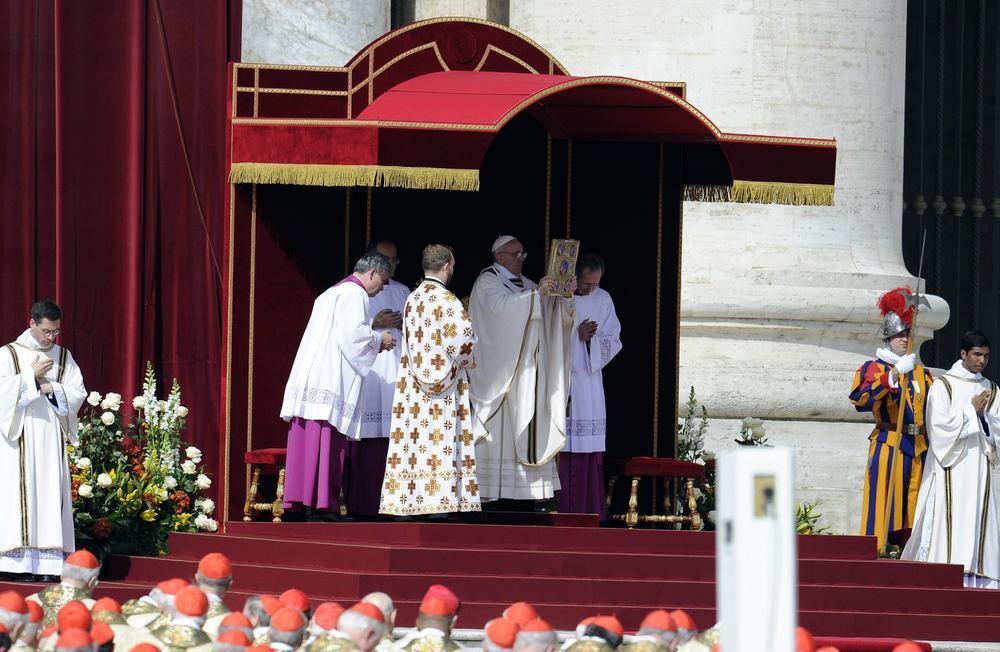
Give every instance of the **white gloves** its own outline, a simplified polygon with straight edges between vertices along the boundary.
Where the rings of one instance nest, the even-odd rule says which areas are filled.
[[[915,366],[915,353],[911,353],[901,357],[895,365],[896,372],[901,376],[912,371]]]

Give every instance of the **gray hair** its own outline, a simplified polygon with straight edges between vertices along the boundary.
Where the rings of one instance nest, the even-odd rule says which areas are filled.
[[[212,648],[213,652],[244,652],[247,648],[241,645],[234,644],[216,641],[212,642]]]
[[[386,627],[389,628],[394,622],[396,610],[391,597],[387,594],[383,592],[372,592],[363,597],[361,602],[369,603],[379,608],[383,615]]]
[[[68,563],[64,563],[61,575],[62,579],[74,580],[84,585],[83,589],[90,589],[85,585],[99,576],[101,568],[85,568]]]
[[[244,604],[243,613],[254,627],[269,627],[270,623],[270,616],[267,612],[263,604],[260,596],[250,596]]]
[[[292,631],[285,631],[276,629],[273,626],[269,628],[269,638],[272,643],[282,643],[292,648],[296,648],[300,647],[303,641],[305,632],[305,627]]]
[[[517,633],[513,650],[520,651],[542,651],[554,648],[558,642],[557,634],[553,629],[546,631],[536,631],[526,632],[522,631]]]
[[[195,580],[199,588],[208,589],[212,592],[219,593],[225,593],[228,589],[232,582],[232,577],[219,579],[207,577],[196,571]]]
[[[370,271],[374,271],[381,276],[388,277],[391,275],[392,267],[391,261],[384,255],[377,253],[367,253],[357,261],[354,269],[354,273],[363,274]]]
[[[22,614],[15,611],[4,609],[0,609],[0,622],[6,627],[11,638],[12,643],[17,639],[23,627],[29,623],[30,618],[29,613]]]
[[[385,625],[369,617],[355,611],[347,610],[340,615],[337,626],[338,631],[349,636],[360,649],[364,649],[359,641],[372,642],[376,643],[382,639],[385,634]]]

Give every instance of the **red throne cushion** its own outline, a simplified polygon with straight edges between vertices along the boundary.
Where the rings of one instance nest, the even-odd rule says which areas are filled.
[[[700,478],[704,476],[704,466],[695,463],[660,457],[635,457],[625,461],[623,471],[626,476],[652,476],[686,478]]]
[[[244,456],[244,460],[246,464],[283,466],[285,464],[287,448],[265,448],[247,451]]]

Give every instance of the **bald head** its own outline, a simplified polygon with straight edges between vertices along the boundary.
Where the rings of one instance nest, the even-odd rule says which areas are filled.
[[[368,594],[362,598],[361,602],[369,603],[379,608],[383,615],[385,620],[386,629],[390,632],[393,630],[396,613],[396,609],[390,596],[383,592],[374,592]]]

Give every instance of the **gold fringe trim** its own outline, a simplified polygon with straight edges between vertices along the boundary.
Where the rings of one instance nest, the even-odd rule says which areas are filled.
[[[685,185],[684,190],[685,201],[718,202],[757,203],[793,205],[832,206],[834,202],[834,186],[822,184],[810,184],[746,181],[736,180],[732,187],[721,185]]]
[[[394,187],[398,188],[473,191],[479,191],[479,170],[467,169],[365,165],[283,164],[282,163],[233,163],[228,182],[235,184],[274,184],[342,187]]]
[[[725,185],[698,185],[693,184],[684,186],[684,201],[712,202],[727,202],[731,201],[731,195],[732,187]]]
[[[834,185],[746,181],[736,180],[733,185],[731,201],[743,203],[762,203],[792,205],[829,206],[834,206]]]

